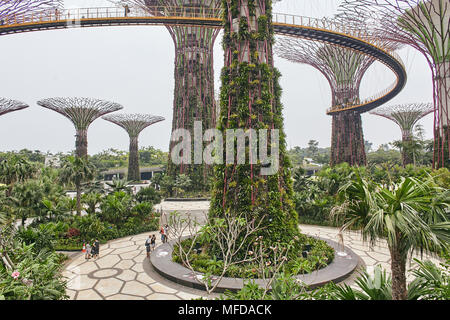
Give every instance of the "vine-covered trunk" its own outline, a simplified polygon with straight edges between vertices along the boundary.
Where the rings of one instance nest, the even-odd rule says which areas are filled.
[[[411,133],[405,133],[402,138],[402,142],[403,146],[402,147],[402,162],[404,167],[410,164],[414,164],[414,159],[413,150],[411,149],[411,145],[413,141]]]
[[[392,283],[392,296],[393,300],[407,300],[407,296],[406,273],[406,259],[405,257],[396,246],[393,246],[388,249],[390,249],[391,261]]]
[[[83,129],[81,130],[77,130],[76,135],[76,156],[78,157],[87,158],[88,154],[87,147],[88,147],[87,134],[87,129]]]
[[[252,158],[253,154],[249,152],[251,135],[246,140],[244,165],[237,160],[238,150],[234,142],[234,158],[226,164],[215,165],[215,180],[211,202],[210,217],[222,217],[227,214],[246,216],[249,220],[264,217],[264,230],[259,231],[266,241],[271,242],[280,240],[286,242],[292,239],[298,232],[298,218],[293,206],[292,199],[293,195],[291,174],[289,170],[290,164],[286,154],[286,145],[283,124],[281,97],[281,88],[279,84],[280,73],[273,66],[272,46],[274,41],[272,21],[272,0],[223,0],[224,20],[224,33],[223,44],[225,55],[225,64],[221,75],[222,84],[220,98],[220,114],[217,128],[222,132],[224,143],[227,138],[227,129],[241,129],[247,132],[251,129],[261,138],[262,129],[267,131],[267,137],[262,141],[268,144],[267,153],[275,157],[279,164],[271,174],[262,174],[263,165],[268,166],[259,150],[259,162]],[[223,160],[227,159],[225,144],[224,146]],[[279,153],[274,152],[277,142]],[[275,141],[277,129],[279,141]],[[260,147],[262,140],[258,141]]]
[[[444,60],[436,63],[436,74],[434,77],[434,102],[436,107],[435,116],[434,166],[436,168],[446,167],[450,169],[450,129],[449,131],[450,117],[449,113],[450,107],[450,57],[448,54],[449,49],[447,49],[447,58],[440,58]]]
[[[76,184],[76,205],[77,215],[80,216],[81,216],[81,184],[82,183],[78,182]]]
[[[140,181],[139,157],[138,150],[138,137],[130,137],[129,153],[128,174],[127,179],[130,181]]]
[[[336,165],[340,163],[346,162],[351,165],[356,165],[360,166],[366,164],[366,157],[362,124],[360,112],[350,110],[341,112],[332,116],[332,130],[331,153],[330,165]]]
[[[202,142],[204,130],[215,128],[216,122],[216,107],[214,91],[213,46],[219,31],[218,29],[199,27],[167,27],[175,43],[175,81],[172,128],[172,132],[178,129],[186,129],[191,136],[190,154],[191,163],[174,164],[171,155],[174,147],[180,141],[171,141],[169,148],[168,175],[174,176],[178,174],[187,174],[192,181],[193,188],[199,190],[206,190],[207,181],[211,171],[209,166],[203,163],[194,163],[194,121],[201,121],[202,130],[200,138]]]

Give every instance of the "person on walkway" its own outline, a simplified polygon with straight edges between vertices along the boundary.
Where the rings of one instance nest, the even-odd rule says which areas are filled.
[[[99,254],[100,244],[98,239],[96,239],[93,244],[93,249],[94,247],[93,254],[93,258],[97,259],[99,256]]]
[[[165,242],[166,242],[168,241],[169,227],[167,223],[164,227]]]
[[[156,236],[153,234],[151,238],[151,250],[155,250],[156,240]]]
[[[124,7],[125,17],[129,16],[128,15],[129,12],[130,14],[130,10],[128,5],[125,5]]]
[[[151,246],[152,235],[148,235],[150,236],[146,239],[145,243],[146,251],[147,258],[150,258]]]
[[[164,226],[161,225],[160,229],[161,239],[162,243],[165,243],[165,237],[164,230],[165,232],[164,227]]]
[[[88,260],[90,259],[91,255],[91,249],[92,249],[90,244],[88,242],[86,245],[86,250],[85,259]]]

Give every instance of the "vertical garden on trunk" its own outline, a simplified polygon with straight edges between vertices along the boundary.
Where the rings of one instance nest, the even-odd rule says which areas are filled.
[[[274,67],[272,48],[274,41],[274,34],[272,24],[272,0],[222,0],[224,31],[223,46],[225,54],[225,64],[221,76],[220,111],[217,127],[222,133],[226,142],[228,129],[242,129],[246,131],[250,129],[267,129],[267,145],[271,147],[272,129],[279,129],[279,169],[274,175],[260,175],[262,163],[250,164],[250,147],[247,138],[245,150],[246,160],[245,164],[238,164],[236,153],[236,143],[234,147],[234,164],[217,164],[214,171],[215,177],[209,218],[223,217],[227,215],[244,216],[251,220],[264,218],[264,229],[258,232],[268,243],[276,241],[289,242],[298,232],[298,218],[294,208],[292,199],[293,195],[289,161],[286,154],[286,145],[283,127],[282,106],[280,99],[282,90],[279,84],[280,72]]]

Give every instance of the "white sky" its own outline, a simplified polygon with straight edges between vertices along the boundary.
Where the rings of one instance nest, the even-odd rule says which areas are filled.
[[[35,102],[42,98],[61,96],[78,96],[93,97],[121,103],[125,108],[118,112],[147,113],[163,116],[167,119],[144,130],[140,137],[140,146],[151,146],[167,151],[171,132],[174,79],[174,52],[172,40],[164,27],[154,26],[119,26],[31,32],[0,37],[0,60],[2,64],[2,76],[0,80],[0,96],[23,101],[29,104],[30,108],[0,116],[0,151],[27,149],[56,152],[67,152],[73,149],[75,141],[73,125],[67,119],[55,112],[38,106]],[[305,146],[310,139],[318,140],[321,147],[329,146],[331,138],[331,117],[326,115],[325,110],[330,107],[331,97],[329,86],[324,77],[312,67],[289,62],[275,56],[275,66],[282,72],[282,78],[284,113],[288,147]],[[431,73],[423,57],[411,49],[403,49],[399,52],[406,65],[409,79],[404,90],[387,104],[432,101]],[[126,132],[119,127],[99,118],[89,128],[89,155],[110,148],[127,150],[129,141]],[[376,146],[401,138],[400,129],[390,120],[365,113],[362,117],[365,138]],[[332,14],[336,7],[336,0],[284,0],[274,6],[274,12],[279,12],[319,17]],[[361,94],[363,98],[377,93],[392,83],[395,78],[392,72],[377,62],[368,71],[362,82]],[[220,89],[219,75],[224,62],[220,35],[216,42],[214,55],[216,80],[215,88],[218,93]],[[109,6],[106,0],[66,0],[66,7],[84,7]],[[419,122],[424,126],[427,138],[432,138],[433,116],[429,115]]]

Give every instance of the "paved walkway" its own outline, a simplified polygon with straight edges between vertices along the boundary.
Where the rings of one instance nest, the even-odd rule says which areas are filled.
[[[157,241],[160,235],[154,232],[137,235],[115,240],[100,246],[100,257],[95,260],[85,260],[84,255],[79,255],[71,258],[63,272],[64,276],[68,278],[68,286],[67,293],[71,299],[84,300],[106,299],[111,300],[141,299],[156,300],[187,300],[200,297],[207,297],[204,291],[193,289],[176,284],[162,277],[154,270],[146,256],[144,243],[149,234],[157,234]],[[370,274],[376,265],[380,265],[390,273],[390,258],[388,249],[385,241],[381,241],[372,248],[362,242],[361,236],[355,232],[345,232],[344,237],[344,244],[360,256],[362,264]],[[338,229],[334,228],[305,225],[299,225],[303,234],[318,236],[338,241]],[[196,207],[194,202],[190,203],[184,202],[178,204],[185,210],[204,210],[205,202]],[[352,285],[356,273],[344,282]],[[168,205],[162,204],[162,208],[167,209]],[[431,258],[435,263],[439,260]],[[407,266],[409,270],[414,264]],[[424,255],[423,259],[430,258]],[[170,205],[177,207],[172,202]]]

